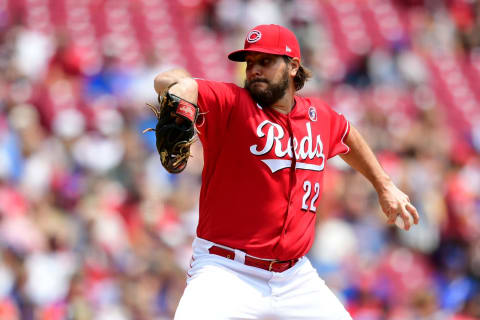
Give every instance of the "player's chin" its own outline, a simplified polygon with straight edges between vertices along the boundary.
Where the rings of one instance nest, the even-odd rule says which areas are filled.
[[[253,84],[248,88],[251,93],[256,96],[260,96],[265,94],[268,88],[268,86],[264,83],[259,83],[257,82]]]
[[[248,84],[248,86],[249,90],[254,91],[252,90],[258,91],[260,92],[266,90],[264,89],[268,88],[268,84],[262,81],[258,81]]]

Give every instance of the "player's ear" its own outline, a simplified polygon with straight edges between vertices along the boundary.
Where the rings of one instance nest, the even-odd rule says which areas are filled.
[[[292,77],[295,77],[300,67],[300,60],[296,57],[289,59],[289,66],[290,70],[289,72]]]

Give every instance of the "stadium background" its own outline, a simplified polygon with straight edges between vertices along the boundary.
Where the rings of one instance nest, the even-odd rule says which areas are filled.
[[[305,63],[316,75],[300,93],[323,96],[336,110],[343,112],[364,135],[395,182],[410,195],[421,216],[421,223],[407,233],[385,225],[373,190],[364,179],[337,160],[331,161],[318,217],[317,238],[310,257],[320,273],[356,319],[480,319],[480,6],[477,0],[338,0],[334,1],[294,0],[275,1],[255,0],[0,0],[0,319],[171,319],[184,284],[196,222],[202,162],[201,147],[197,144],[187,170],[179,176],[167,175],[160,165],[152,134],[141,135],[141,131],[155,123],[145,103],[154,101],[153,76],[171,66],[185,66],[194,76],[241,83],[242,66],[227,61],[225,53],[242,46],[247,29],[261,23],[276,23],[291,27],[300,39]]]

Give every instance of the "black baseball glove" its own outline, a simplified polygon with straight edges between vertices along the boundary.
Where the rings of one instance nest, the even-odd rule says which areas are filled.
[[[156,138],[156,146],[163,166],[169,173],[180,173],[185,169],[190,155],[190,146],[196,141],[195,136],[196,131],[195,126],[199,113],[199,107],[167,91],[176,83],[173,83],[158,97],[159,107],[148,105],[154,113],[158,120],[155,129],[149,128],[142,132],[154,131]]]

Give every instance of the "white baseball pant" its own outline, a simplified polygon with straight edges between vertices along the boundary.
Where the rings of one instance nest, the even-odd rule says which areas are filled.
[[[325,320],[348,320],[352,319],[341,303],[325,284],[311,264],[307,257],[301,258],[292,268],[280,273],[272,272],[243,264],[245,253],[238,250],[230,249],[235,251],[235,261],[214,254],[210,254],[208,250],[215,243],[197,237],[193,243],[193,254],[191,267],[188,272],[187,285],[176,311],[174,320],[230,320],[239,319],[286,320],[306,319]]]

